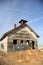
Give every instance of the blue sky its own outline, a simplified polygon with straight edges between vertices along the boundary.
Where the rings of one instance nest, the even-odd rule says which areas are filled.
[[[43,45],[43,0],[0,0],[0,39],[4,33],[13,28],[14,23],[16,23],[18,27],[19,23],[18,24],[19,20],[24,19],[28,21],[28,23],[27,24],[31,26],[38,34],[40,37],[38,40],[39,46],[42,45]]]

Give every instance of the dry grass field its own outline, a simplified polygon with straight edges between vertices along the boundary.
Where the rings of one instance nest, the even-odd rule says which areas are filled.
[[[39,46],[38,49],[43,52],[43,46]]]
[[[43,52],[42,52],[38,50],[24,50],[26,51],[14,52],[13,52],[6,54],[0,51],[0,65],[43,65]]]
[[[43,49],[43,46],[40,46],[37,48],[42,49]]]

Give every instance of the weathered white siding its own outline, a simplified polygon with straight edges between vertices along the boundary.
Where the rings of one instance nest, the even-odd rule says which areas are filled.
[[[36,39],[37,39],[36,35],[27,27],[26,27],[22,29],[17,32],[17,33],[21,33],[21,32],[25,31],[25,33],[29,33],[30,34]]]
[[[37,36],[27,27],[25,27],[16,32],[15,30],[16,33],[25,33],[31,35],[31,37],[32,37],[37,40]],[[9,33],[9,38],[11,39],[15,39],[17,36],[17,39],[20,39],[18,34],[18,38],[17,35],[15,38],[15,33],[14,34],[14,30],[10,35]],[[22,36],[24,37],[26,36]],[[28,39],[30,39],[29,37]],[[22,38],[21,37],[21,39],[22,39]],[[27,38],[25,38],[25,39],[26,39]]]
[[[23,41],[30,40],[34,40],[35,42],[35,48],[37,48],[37,42],[36,44],[37,40],[37,36],[27,27],[23,27],[25,28],[18,29],[18,32],[17,29],[14,33],[14,31],[8,35],[8,52],[14,51],[13,50],[13,40],[16,39],[17,39],[18,46],[21,42],[21,40],[25,40]],[[17,33],[30,34],[27,36],[28,35],[23,35],[25,36],[21,35],[18,34],[17,36]],[[29,36],[31,37],[29,38],[28,36]]]
[[[1,41],[0,42],[0,50],[1,50],[6,53],[7,53],[7,47],[8,41],[8,37],[6,37]],[[3,43],[3,47],[2,49],[2,45]]]
[[[34,47],[37,48],[37,36],[26,25],[24,28],[21,27],[20,29],[17,29],[17,30],[13,31],[10,34],[8,34],[8,36],[5,37],[2,41],[0,41],[0,50],[4,51],[6,54],[7,52],[12,52],[13,51],[13,41],[14,39],[17,39],[17,45],[19,45],[20,46],[21,40],[23,40],[26,43],[26,40],[34,41],[35,42],[35,46]],[[4,48],[1,47],[4,46]],[[22,33],[24,33],[22,34]],[[25,34],[25,35],[24,34]],[[28,34],[28,35],[27,35]],[[3,45],[2,44],[3,44]],[[2,45],[2,46],[1,45]],[[32,45],[31,46],[32,46]]]

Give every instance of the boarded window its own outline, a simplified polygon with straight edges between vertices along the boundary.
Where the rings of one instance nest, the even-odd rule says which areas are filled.
[[[13,44],[16,45],[17,44],[17,40],[13,40]]]

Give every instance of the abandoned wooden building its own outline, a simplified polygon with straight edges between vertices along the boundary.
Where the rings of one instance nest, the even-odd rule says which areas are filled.
[[[26,22],[28,21],[25,20],[20,20],[19,22],[20,24],[17,28],[15,23],[14,25],[14,29],[11,30],[5,33],[0,40],[0,50],[1,50],[7,53],[8,52],[17,51],[29,49],[37,49],[38,47],[37,38],[39,38],[39,34],[38,36],[37,33],[29,26],[28,26]]]

